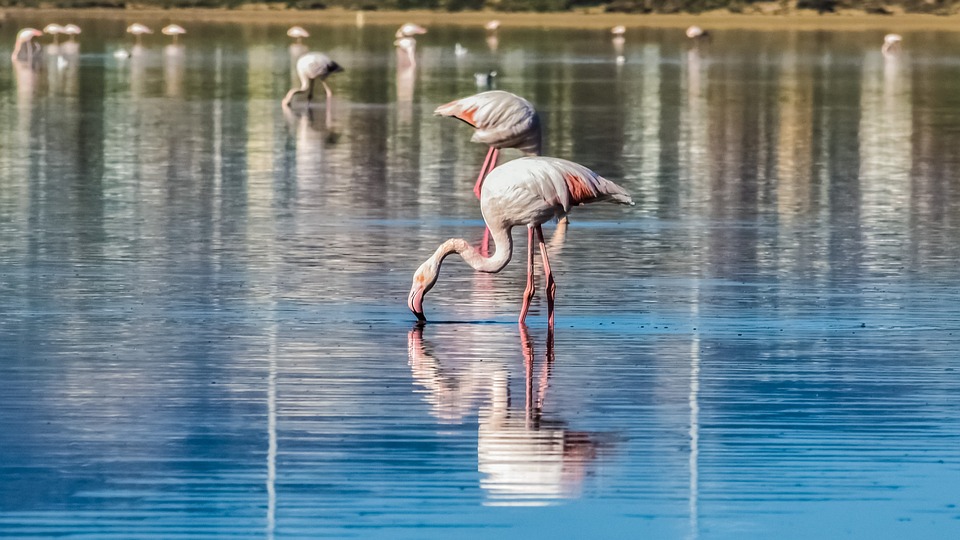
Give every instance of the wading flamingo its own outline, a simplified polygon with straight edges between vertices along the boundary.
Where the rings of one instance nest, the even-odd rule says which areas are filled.
[[[42,37],[43,33],[37,29],[31,28],[24,28],[18,32],[15,42],[15,46],[11,56],[12,61],[16,62],[20,60],[21,50],[24,50],[26,62],[32,62],[38,46],[33,41],[34,38]]]
[[[171,36],[173,44],[177,44],[178,40],[178,36],[185,34],[186,30],[182,27],[176,24],[171,24],[164,27],[161,31],[164,35]]]
[[[613,36],[620,36],[620,37],[624,36],[626,30],[624,25],[619,25],[617,26],[612,27],[610,31]]]
[[[890,54],[897,50],[901,47],[902,40],[902,36],[898,34],[891,33],[884,36],[884,42],[882,46],[881,51],[884,55]]]
[[[286,95],[282,102],[283,106],[289,107],[295,94],[307,92],[307,103],[312,101],[315,82],[319,80],[324,87],[328,100],[332,98],[332,91],[324,80],[331,74],[342,71],[342,67],[325,55],[318,52],[310,52],[297,59],[296,69],[301,82],[300,88],[293,88]]]
[[[399,28],[395,34],[395,38],[412,37],[415,35],[426,34],[427,30],[423,27],[413,23],[406,23]]]
[[[498,30],[501,24],[499,20],[491,20],[484,24],[485,30],[490,34],[495,34]]]
[[[698,26],[694,25],[686,28],[685,34],[689,39],[697,41],[702,40],[706,40],[710,38],[710,33]]]
[[[63,33],[69,36],[69,41],[75,41],[76,37],[82,32],[80,27],[75,24],[68,24],[63,26]]]
[[[301,43],[303,39],[308,37],[311,35],[305,29],[299,26],[294,26],[288,29],[287,34],[290,37],[296,39],[296,43]]]
[[[495,253],[487,258],[465,240],[456,238],[445,241],[415,272],[408,298],[408,307],[420,321],[425,321],[423,299],[436,283],[443,260],[452,253],[457,253],[475,270],[488,273],[498,273],[511,261],[513,249],[512,227],[524,225],[528,228],[527,282],[519,319],[520,324],[524,322],[535,290],[534,279],[534,236],[535,232],[543,261],[545,275],[549,325],[553,326],[556,285],[551,272],[541,225],[551,219],[565,216],[573,206],[607,200],[623,204],[633,204],[629,195],[620,187],[583,166],[563,159],[544,157],[525,157],[507,163],[493,170],[487,179],[480,202],[482,214],[495,242]]]
[[[438,116],[454,117],[476,129],[470,141],[489,145],[489,150],[474,187],[474,194],[479,200],[485,176],[496,167],[500,148],[515,148],[528,155],[539,155],[541,151],[541,133],[539,116],[531,103],[525,99],[505,91],[487,91],[460,99],[438,107],[433,113]]]
[[[142,24],[138,23],[133,23],[125,30],[129,33],[133,34],[136,38],[136,44],[139,45],[141,44],[143,34],[152,34],[153,32],[150,28]]]
[[[59,35],[64,33],[64,27],[61,25],[52,23],[45,26],[43,30],[44,33],[52,35],[54,40],[54,45],[59,44]]]

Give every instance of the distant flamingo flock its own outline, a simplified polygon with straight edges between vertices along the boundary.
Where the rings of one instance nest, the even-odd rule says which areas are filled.
[[[456,118],[474,129],[471,141],[486,145],[488,150],[474,186],[481,213],[495,247],[493,255],[486,256],[486,237],[480,251],[464,239],[454,238],[444,241],[415,272],[408,296],[408,307],[420,322],[425,321],[423,299],[437,282],[442,263],[450,254],[457,254],[476,271],[490,273],[500,272],[511,260],[513,252],[512,228],[522,226],[527,227],[527,281],[520,308],[519,323],[524,324],[535,292],[535,246],[540,252],[544,274],[549,326],[554,326],[556,286],[541,225],[553,219],[564,220],[574,206],[604,201],[632,205],[632,198],[623,188],[581,165],[563,159],[542,156],[541,118],[528,100],[507,91],[490,90],[449,102],[436,108],[435,115]],[[295,41],[290,53],[297,52],[296,71],[301,85],[291,89],[280,102],[285,109],[293,108],[295,96],[305,94],[307,108],[311,106],[317,81],[323,86],[328,103],[334,98],[326,79],[344,69],[324,53],[310,52],[301,44],[311,33],[299,26],[293,26],[286,33]],[[34,66],[43,58],[38,40],[46,34],[52,36],[53,45],[60,44],[60,35],[66,35],[73,46],[81,30],[76,24],[61,25],[52,22],[42,29],[24,28],[17,33],[11,60]],[[427,34],[426,27],[406,22],[394,32],[398,69],[412,69],[416,64],[416,36]],[[610,28],[619,66],[624,63],[623,46],[627,30],[623,25]],[[884,56],[894,56],[903,44],[899,34],[886,34],[881,49]],[[141,48],[143,36],[153,34],[152,28],[135,22],[125,29]],[[492,51],[496,49],[500,21],[492,20],[483,25]],[[690,26],[684,33],[693,42],[709,41],[711,34],[698,26]],[[517,150],[526,156],[498,166],[499,152],[508,148]],[[175,43],[186,31],[182,26],[171,24],[160,30]],[[455,56],[464,56],[469,52],[457,42]],[[482,74],[486,85],[491,86],[495,71],[490,74]],[[129,57],[130,53],[120,48],[114,55],[118,58]],[[361,13],[357,19],[357,27],[364,25]]]

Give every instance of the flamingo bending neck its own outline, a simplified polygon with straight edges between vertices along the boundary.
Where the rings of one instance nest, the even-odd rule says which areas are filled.
[[[456,253],[476,271],[488,273],[496,273],[503,269],[512,259],[513,248],[512,227],[495,224],[489,228],[496,248],[492,256],[487,257],[483,255],[467,241],[461,238],[452,238],[447,240],[440,245],[431,257],[422,264],[415,274],[415,280],[421,280],[420,287],[412,291],[408,300],[408,306],[415,315],[422,321],[426,320],[423,314],[422,298],[431,290],[438,278],[441,266],[445,258],[452,254]]]

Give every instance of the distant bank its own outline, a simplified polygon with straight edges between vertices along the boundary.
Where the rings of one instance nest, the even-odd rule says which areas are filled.
[[[603,28],[621,24],[629,27],[670,27],[683,28],[691,24],[713,29],[826,29],[845,30],[894,29],[898,31],[930,29],[935,30],[960,30],[960,15],[941,15],[906,13],[882,15],[859,10],[843,10],[821,14],[811,10],[778,11],[770,9],[736,13],[726,10],[717,10],[696,14],[623,13],[605,11],[601,8],[584,9],[561,12],[525,12],[417,10],[388,10],[360,11],[341,8],[311,9],[288,8],[285,4],[245,4],[232,8],[208,8],[176,7],[164,9],[148,6],[117,8],[90,7],[86,8],[22,7],[0,8],[0,20],[7,18],[53,17],[65,20],[70,17],[128,20],[134,18],[256,23],[341,24],[356,23],[359,13],[365,24],[399,24],[409,21],[427,25],[436,24],[479,26],[492,19],[499,19],[504,30],[510,27]],[[755,7],[767,4],[749,4]]]

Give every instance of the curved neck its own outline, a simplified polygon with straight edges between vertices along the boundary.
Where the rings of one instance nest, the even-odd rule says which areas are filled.
[[[18,61],[20,52],[22,48],[24,42],[21,40],[17,40],[16,43],[15,48],[12,53],[11,58],[14,61]]]
[[[438,271],[444,259],[452,253],[457,253],[475,270],[488,273],[495,273],[500,271],[508,264],[512,257],[513,242],[510,228],[490,228],[491,234],[495,244],[495,253],[489,257],[485,257],[465,240],[459,238],[449,239],[440,245],[432,257],[436,259]]]

